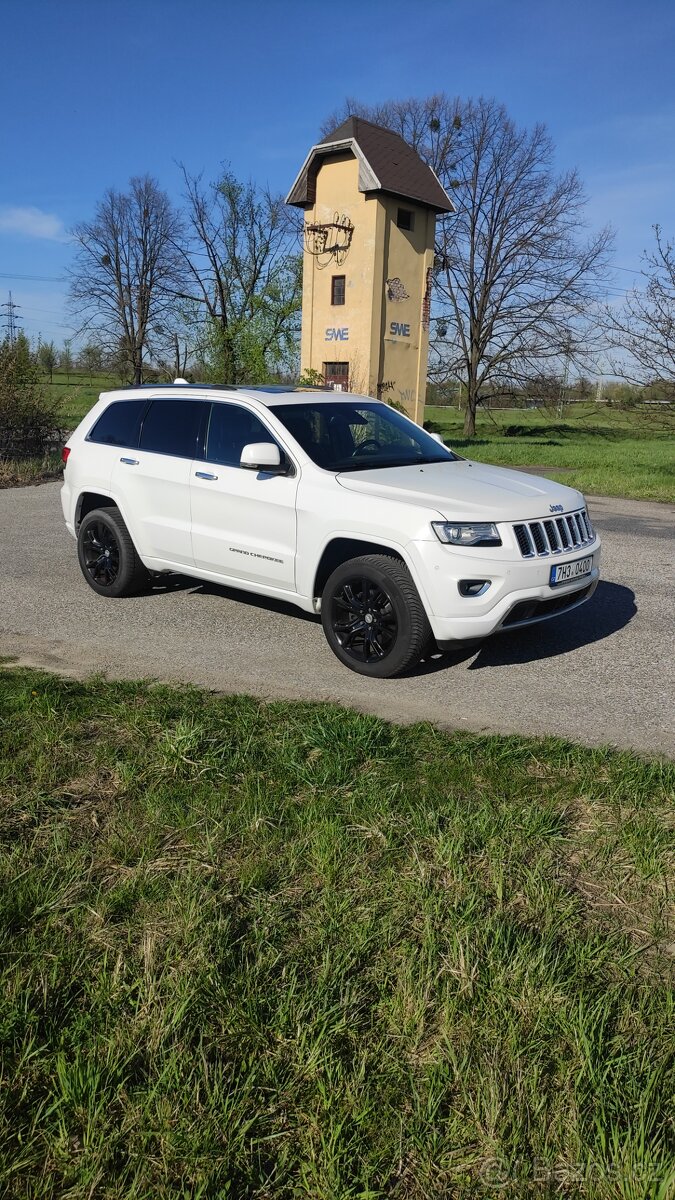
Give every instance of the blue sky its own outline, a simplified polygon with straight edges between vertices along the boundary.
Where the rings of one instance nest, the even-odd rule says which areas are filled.
[[[107,186],[124,188],[131,174],[151,173],[176,200],[181,195],[177,160],[213,179],[224,161],[238,174],[287,191],[324,118],[350,94],[369,102],[443,90],[454,96],[496,96],[520,124],[546,123],[555,142],[559,169],[577,166],[587,188],[589,221],[595,227],[611,222],[617,233],[615,293],[630,285],[655,221],[675,237],[675,4],[670,0],[500,0],[342,0],[334,4],[301,0],[55,0],[0,0],[3,59],[0,83],[0,301],[11,287],[27,332],[60,342],[70,334],[63,277],[72,258],[66,232],[76,221],[90,217]]]

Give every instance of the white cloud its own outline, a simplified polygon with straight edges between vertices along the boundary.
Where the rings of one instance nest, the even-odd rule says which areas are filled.
[[[17,233],[28,237],[59,241],[63,241],[65,237],[65,230],[62,220],[54,214],[44,212],[36,207],[29,206],[25,207],[6,207],[0,208],[0,232]]]

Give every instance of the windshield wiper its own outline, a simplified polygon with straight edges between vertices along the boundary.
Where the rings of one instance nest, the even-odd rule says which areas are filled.
[[[352,462],[346,465],[333,468],[339,473],[346,473],[354,471],[386,469],[421,466],[442,463],[453,463],[457,458],[440,458],[423,457],[412,460],[408,459],[400,460],[374,461]]]

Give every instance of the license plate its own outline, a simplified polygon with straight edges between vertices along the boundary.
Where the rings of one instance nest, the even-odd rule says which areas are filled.
[[[587,557],[569,562],[555,564],[550,570],[549,585],[554,586],[563,583],[571,582],[590,574],[592,570],[593,559],[592,555]]]

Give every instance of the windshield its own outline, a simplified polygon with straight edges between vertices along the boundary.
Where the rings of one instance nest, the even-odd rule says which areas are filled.
[[[314,404],[306,402],[297,404],[270,406],[271,410],[315,463],[325,469],[337,472],[454,461],[457,457],[409,419],[383,403],[366,401],[353,404],[342,402],[321,402]]]

